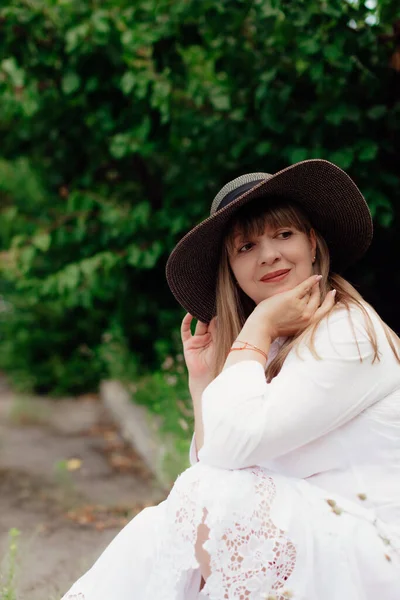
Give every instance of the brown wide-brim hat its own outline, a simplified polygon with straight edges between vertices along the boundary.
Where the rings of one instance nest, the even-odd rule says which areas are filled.
[[[236,211],[249,202],[256,199],[268,205],[269,199],[291,200],[300,205],[307,214],[316,230],[324,237],[330,252],[332,271],[340,272],[361,257],[367,250],[372,240],[373,228],[371,214],[365,199],[352,179],[341,169],[328,161],[320,159],[310,159],[292,165],[272,175],[267,173],[253,173],[239,177],[225,185],[213,200],[209,217],[189,231],[178,243],[171,253],[166,266],[167,281],[174,296],[184,309],[199,320],[208,323],[216,315],[216,283],[222,244],[229,222]]]

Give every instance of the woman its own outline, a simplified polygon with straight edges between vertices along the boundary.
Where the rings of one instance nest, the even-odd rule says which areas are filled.
[[[367,204],[353,181],[341,169],[322,159],[300,162],[274,175],[259,173],[240,177],[222,188],[212,203],[211,216],[187,234],[172,252],[167,267],[167,278],[174,295],[188,312],[182,323],[182,338],[195,414],[195,433],[191,449],[191,467],[179,476],[165,502],[143,511],[117,536],[95,564],[73,587],[64,600],[141,600],[220,599],[373,600],[378,595],[386,600],[399,600],[400,589],[400,341],[351,285],[336,273],[359,258],[368,248],[373,232]],[[189,331],[193,315],[198,321],[194,335]]]

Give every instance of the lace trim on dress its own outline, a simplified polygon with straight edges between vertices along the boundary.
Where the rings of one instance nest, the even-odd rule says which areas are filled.
[[[254,493],[256,497],[256,503],[251,514],[246,516],[242,514],[240,521],[232,523],[231,516],[227,515],[225,520],[215,522],[209,518],[210,538],[204,545],[211,557],[211,574],[204,588],[212,598],[252,598],[251,594],[260,593],[266,594],[277,592],[270,596],[279,600],[289,597],[289,592],[286,588],[286,583],[295,568],[296,558],[296,550],[294,545],[286,536],[284,531],[276,527],[271,518],[270,510],[276,495],[275,481],[261,470],[254,468],[249,471],[253,476]]]
[[[186,600],[185,585],[188,581],[188,571],[199,568],[194,549],[199,525],[204,521],[210,531],[209,538],[202,546],[210,555],[211,573],[203,589],[196,597],[214,600],[233,599],[248,600],[252,598],[283,600],[292,597],[286,585],[296,565],[296,548],[285,532],[274,524],[271,517],[271,507],[276,496],[276,487],[272,478],[258,467],[232,471],[217,469],[199,463],[184,472],[176,481],[167,501],[166,530],[163,534],[163,542],[155,566],[155,575],[149,585],[146,598],[155,597],[159,600]]]

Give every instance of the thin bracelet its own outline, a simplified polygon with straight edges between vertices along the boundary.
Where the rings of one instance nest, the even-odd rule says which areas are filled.
[[[267,360],[268,360],[268,355],[260,349],[253,345],[247,342],[243,342],[239,340],[237,340],[233,343],[240,343],[244,344],[244,346],[239,348],[235,348],[231,347],[230,352],[234,351],[245,350],[251,350],[255,351],[259,353]]]
[[[246,349],[249,348],[254,349],[260,352],[264,355],[266,359],[268,359],[268,355],[260,349],[254,345],[248,342],[244,342],[240,340],[236,339],[234,343],[240,343],[244,344],[244,348],[242,349]]]

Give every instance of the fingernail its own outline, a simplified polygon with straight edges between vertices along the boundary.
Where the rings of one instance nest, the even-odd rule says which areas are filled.
[[[322,279],[322,275],[318,275],[314,278],[316,278],[316,281],[320,281]]]
[[[336,295],[336,291],[338,290],[334,289],[332,290],[330,291],[332,292],[330,292],[333,297]]]

